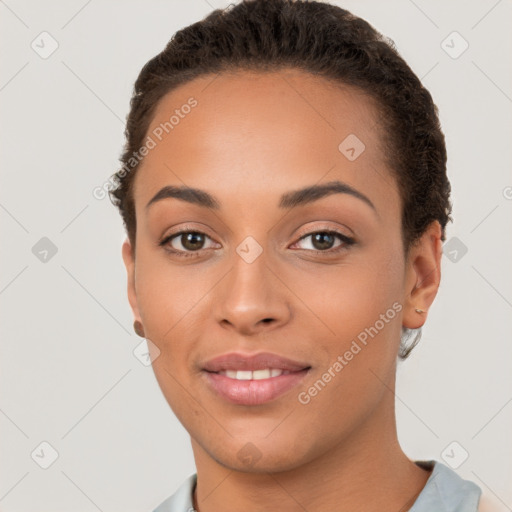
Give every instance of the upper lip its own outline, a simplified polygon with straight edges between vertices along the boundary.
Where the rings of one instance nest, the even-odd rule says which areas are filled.
[[[255,354],[246,354],[237,352],[223,354],[210,360],[204,364],[203,369],[210,372],[218,372],[228,370],[252,371],[270,368],[273,369],[279,369],[291,371],[300,371],[310,367],[310,365],[271,353],[264,352]]]

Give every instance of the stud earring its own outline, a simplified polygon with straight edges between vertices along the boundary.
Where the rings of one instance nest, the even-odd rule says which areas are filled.
[[[415,308],[415,312],[419,313],[420,314],[424,313],[425,311],[421,309]]]
[[[133,328],[137,335],[144,338],[145,336],[145,334],[142,323],[140,321],[136,320],[135,320],[133,324]]]

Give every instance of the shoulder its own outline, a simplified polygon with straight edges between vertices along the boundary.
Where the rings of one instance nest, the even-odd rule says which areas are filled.
[[[441,512],[485,512],[478,509],[480,499],[482,491],[476,484],[459,476],[456,472],[440,462],[436,461],[418,461],[417,465],[432,467],[432,472],[424,488],[418,497],[410,511],[411,512],[429,512],[433,510]]]
[[[193,503],[192,498],[197,479],[197,473],[194,473],[187,478],[172,495],[159,505],[153,512],[194,512]]]

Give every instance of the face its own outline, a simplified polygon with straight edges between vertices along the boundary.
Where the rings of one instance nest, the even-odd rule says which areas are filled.
[[[341,87],[294,69],[265,74],[247,72],[201,77],[169,93],[160,102],[147,133],[153,140],[133,183],[138,233],[134,253],[127,240],[122,249],[128,275],[128,295],[135,317],[141,321],[152,350],[154,371],[165,398],[192,438],[193,447],[224,466],[249,471],[285,470],[298,467],[350,440],[372,420],[377,425],[392,407],[395,367],[402,325],[416,329],[425,321],[411,310],[414,306],[426,309],[435,296],[439,275],[431,270],[439,256],[439,231],[432,231],[405,261],[401,238],[401,203],[397,185],[385,164],[376,112],[369,98],[349,87]],[[239,359],[218,357],[238,353]],[[252,361],[250,355],[268,355]],[[197,191],[178,190],[187,186]]]

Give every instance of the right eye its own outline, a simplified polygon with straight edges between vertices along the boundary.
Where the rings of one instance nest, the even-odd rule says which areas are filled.
[[[158,245],[165,247],[168,251],[181,257],[186,257],[195,256],[198,251],[205,249],[204,245],[207,239],[213,242],[209,236],[201,232],[193,230],[183,230],[176,233],[171,234],[161,241]]]

